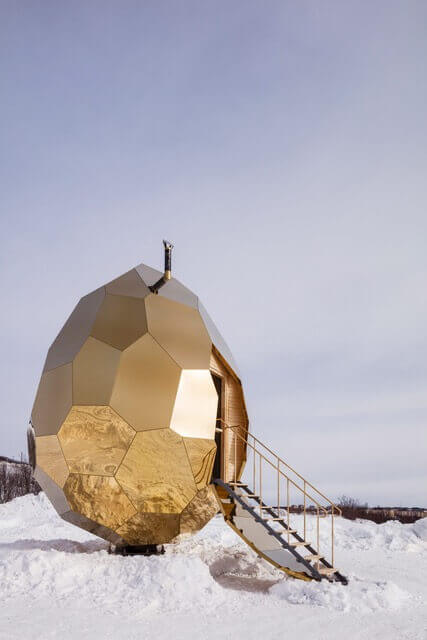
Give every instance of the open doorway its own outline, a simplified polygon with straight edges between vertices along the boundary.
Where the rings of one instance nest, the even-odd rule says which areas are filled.
[[[216,431],[215,436],[215,440],[217,447],[216,455],[215,457],[212,475],[212,479],[222,478],[222,432]],[[222,422],[223,392],[223,378],[212,373],[212,376],[218,396],[217,415],[216,427],[222,429],[223,426]]]

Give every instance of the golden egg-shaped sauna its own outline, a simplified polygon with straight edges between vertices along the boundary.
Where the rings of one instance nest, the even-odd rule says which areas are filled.
[[[181,534],[194,533],[204,526],[219,510],[211,484],[213,479],[239,479],[246,459],[246,442],[225,425],[234,425],[247,432],[248,422],[241,382],[231,353],[197,296],[171,276],[171,245],[165,242],[165,269],[163,273],[141,264],[82,298],[49,349],[31,415],[35,449],[35,477],[62,518],[119,546],[159,545],[173,541]]]

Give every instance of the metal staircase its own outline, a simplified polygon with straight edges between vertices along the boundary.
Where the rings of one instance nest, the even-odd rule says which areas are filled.
[[[247,432],[241,426],[229,426],[223,423],[222,432],[233,438],[234,454],[234,464],[229,465],[233,471],[232,477],[216,478],[213,482],[221,511],[228,525],[259,555],[276,567],[293,576],[305,580],[321,580],[338,581],[347,585],[347,579],[334,567],[334,518],[342,514],[340,509],[252,434]],[[244,445],[248,463],[244,475],[250,477],[247,483],[241,480],[243,468],[236,472],[239,445]],[[265,495],[274,496],[274,504],[263,497],[263,485]],[[327,559],[326,544],[331,553]]]

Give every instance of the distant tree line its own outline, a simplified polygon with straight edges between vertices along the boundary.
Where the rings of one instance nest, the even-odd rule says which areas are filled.
[[[29,463],[24,460],[19,461],[6,457],[0,456],[0,503],[5,503],[10,501],[17,497],[25,495],[29,493],[37,494],[42,490],[33,477],[32,472],[32,468]]]

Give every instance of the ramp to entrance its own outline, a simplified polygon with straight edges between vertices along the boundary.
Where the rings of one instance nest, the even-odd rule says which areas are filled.
[[[347,580],[334,565],[334,518],[341,515],[340,509],[252,434],[238,427],[224,425],[222,430],[233,430],[235,443],[239,438],[244,440],[251,464],[247,466],[245,475],[251,476],[251,486],[237,478],[217,478],[213,480],[219,506],[227,524],[261,557],[277,568],[294,577],[305,580],[321,580],[338,581],[347,585]],[[275,504],[263,499],[263,483],[266,488],[265,493],[271,495],[274,486]],[[298,495],[300,502],[295,504],[290,501]],[[328,537],[329,559],[324,537]],[[320,550],[322,524],[322,540],[325,550]]]

